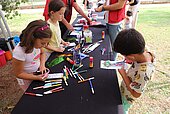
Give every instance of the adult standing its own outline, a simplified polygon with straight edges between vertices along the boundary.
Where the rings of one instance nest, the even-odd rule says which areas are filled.
[[[128,3],[129,5],[128,11],[131,11],[132,13],[132,28],[135,28],[136,26],[137,21],[138,17],[138,12],[141,0],[127,0],[130,2]]]
[[[73,26],[70,24],[70,22],[72,15],[72,8],[74,7],[75,10],[81,15],[89,22],[91,21],[88,17],[79,6],[76,1],[77,0],[61,0],[65,3],[66,9],[64,16],[64,20],[63,18],[62,22],[58,23],[60,24],[61,34],[62,37],[64,34],[67,30],[67,29],[70,30],[74,30]],[[45,18],[46,21],[49,17],[48,14],[48,5],[50,1],[51,0],[46,0],[46,3],[43,15]]]
[[[105,17],[106,21],[106,23],[107,27],[111,42],[113,48],[113,44],[117,35],[122,29],[123,19],[124,21],[125,15],[125,8],[127,0],[106,0],[106,2],[102,5],[94,10],[97,12],[106,11]],[[112,59],[115,59],[117,54],[116,52],[113,52],[114,58]]]

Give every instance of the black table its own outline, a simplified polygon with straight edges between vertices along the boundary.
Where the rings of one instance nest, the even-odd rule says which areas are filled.
[[[117,75],[115,70],[111,70],[101,69],[100,66],[100,60],[107,60],[112,58],[112,56],[110,52],[110,46],[109,37],[106,31],[106,27],[90,27],[90,31],[91,29],[93,33],[93,42],[95,42],[101,40],[101,31],[103,31],[104,30],[106,34],[105,38],[99,47],[98,47],[88,55],[93,56],[94,60],[94,68],[90,69],[89,68],[89,58],[85,58],[82,62],[83,62],[83,67],[79,70],[83,70],[85,69],[89,70],[85,73],[82,73],[83,78],[94,77],[96,78],[92,81],[95,92],[95,94],[92,94],[89,83],[88,81],[83,83],[78,84],[78,79],[75,79],[70,77],[68,81],[69,86],[65,86],[64,81],[63,84],[62,84],[65,90],[60,92],[47,95],[45,95],[42,97],[31,96],[27,95],[23,95],[15,107],[12,112],[12,114],[123,114],[123,110],[122,105],[121,96],[118,83]],[[52,74],[53,73],[58,72],[62,72],[63,66],[65,65],[70,68],[71,68],[71,66],[66,60],[58,65],[54,66],[50,68]],[[35,81],[33,81],[30,86],[27,90],[29,92],[34,91],[32,92],[43,93],[43,89],[36,90],[36,91],[31,89],[37,86],[42,85],[43,85],[43,82]],[[58,54],[54,53],[53,53],[48,60],[49,61],[53,60],[56,56]],[[106,49],[105,55],[101,55],[101,50],[99,50],[103,47],[107,48]]]

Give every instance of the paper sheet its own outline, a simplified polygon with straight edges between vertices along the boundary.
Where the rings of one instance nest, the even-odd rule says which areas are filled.
[[[119,62],[121,61],[115,61],[105,60],[101,60],[100,63],[100,68],[105,69],[120,69],[124,66],[124,62],[123,61]]]
[[[52,79],[59,78],[63,78],[63,73],[52,73],[54,74],[49,74],[47,79]]]

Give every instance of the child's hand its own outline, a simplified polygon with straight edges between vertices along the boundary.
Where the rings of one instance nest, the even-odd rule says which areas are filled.
[[[65,46],[69,46],[70,44],[70,42],[63,42],[64,47]]]
[[[74,31],[74,27],[70,24],[67,26],[68,30],[73,31]]]
[[[51,70],[47,69],[46,70],[42,72],[44,73],[40,75],[42,80],[43,81],[47,79],[48,77],[48,75],[50,71]]]
[[[95,12],[101,12],[102,11],[102,7],[104,6],[99,6],[101,7],[95,8]]]
[[[66,49],[62,47],[61,47],[59,49],[58,47],[58,52],[62,52]]]
[[[45,73],[47,69],[44,65],[40,65],[39,70],[41,73],[41,74]]]

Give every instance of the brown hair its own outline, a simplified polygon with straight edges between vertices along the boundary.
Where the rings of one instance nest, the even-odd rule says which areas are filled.
[[[50,17],[51,16],[50,12],[52,11],[57,12],[58,11],[63,7],[65,7],[65,3],[64,5],[63,1],[59,0],[51,0],[48,6],[48,16]]]
[[[27,26],[22,32],[20,36],[20,41],[21,41],[19,45],[20,45],[20,46],[25,48],[25,53],[31,53],[33,51],[34,45],[36,39],[49,38],[51,38],[52,34],[52,32],[49,26],[46,21],[40,20],[36,20],[31,22],[27,25]]]

